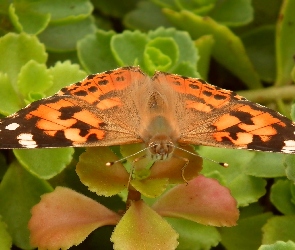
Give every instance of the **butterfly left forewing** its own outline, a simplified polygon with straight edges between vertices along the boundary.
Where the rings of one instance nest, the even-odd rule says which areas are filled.
[[[147,77],[136,67],[126,67],[115,70],[89,76],[82,81],[64,88],[51,97],[34,102],[18,112],[0,121],[0,148],[39,148],[56,147],[79,146],[100,146],[122,144],[140,142],[140,138],[136,133],[136,129],[128,126],[120,116],[126,113],[126,103],[123,95],[125,90],[132,87],[132,79],[144,79]]]

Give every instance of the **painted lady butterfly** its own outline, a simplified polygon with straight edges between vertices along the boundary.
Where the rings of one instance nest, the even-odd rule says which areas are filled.
[[[156,160],[163,160],[173,154],[174,145],[192,144],[209,146],[288,153],[295,153],[295,128],[293,122],[273,110],[251,102],[233,92],[219,88],[209,84],[202,80],[157,71],[152,78],[144,74],[139,67],[124,67],[98,74],[90,75],[82,81],[64,88],[53,96],[35,102],[14,114],[2,120],[0,124],[0,148],[35,148],[104,146],[126,144],[143,142],[147,144],[152,158]]]

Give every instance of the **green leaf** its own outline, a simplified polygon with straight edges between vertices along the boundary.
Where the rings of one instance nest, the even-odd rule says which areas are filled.
[[[111,50],[116,60],[119,64],[121,66],[127,65],[131,65],[132,66],[137,64],[141,65],[145,64],[143,62],[143,55],[145,47],[149,39],[148,39],[147,35],[142,33],[138,31],[132,32],[128,31],[124,31],[122,34],[114,35],[111,39]]]
[[[143,57],[144,57],[145,67],[150,74],[153,74],[154,70],[166,71],[173,65],[175,64],[178,59],[179,55],[179,52],[178,47],[173,38],[169,37],[158,37],[154,39],[153,39],[147,43],[145,49]]]
[[[62,88],[67,86],[73,83],[80,81],[87,76],[86,72],[80,69],[80,66],[77,64],[73,64],[69,61],[64,61],[66,62],[57,62],[53,67],[49,68],[49,72],[53,79],[53,83],[51,87],[45,91],[46,95],[49,96],[54,94]]]
[[[4,115],[9,115],[19,110],[22,106],[20,102],[19,98],[15,91],[9,78],[7,74],[0,72],[0,89],[1,87],[0,96],[1,101],[0,104],[0,113]]]
[[[70,22],[76,20],[81,20],[86,18],[91,15],[92,11],[93,11],[93,7],[90,1],[88,0],[73,0],[69,1],[49,0],[43,0],[41,1],[37,1],[32,3],[30,2],[31,6],[32,4],[32,9],[39,12],[40,13],[50,13],[51,17],[51,22]]]
[[[277,71],[276,86],[285,85],[290,83],[291,79],[290,75],[291,71],[294,66],[294,61],[293,56],[295,53],[295,24],[294,26],[295,20],[295,16],[293,11],[295,8],[295,1],[291,0],[287,0],[283,2],[279,16],[276,29],[276,51],[277,67]]]
[[[52,23],[41,33],[38,36],[41,42],[44,43],[47,49],[53,51],[71,51],[76,49],[77,42],[85,36],[90,33],[94,33],[96,28],[94,24],[93,18],[89,17],[82,20],[77,20],[67,23]]]
[[[7,230],[7,226],[2,220],[0,215],[0,249],[5,250],[10,250],[12,246],[12,239]]]
[[[106,15],[107,15],[119,18],[123,17],[126,13],[134,9],[136,5],[138,2],[138,0],[130,0],[126,2],[124,0],[124,2],[120,0],[105,1],[97,0],[92,0],[93,5]]]
[[[217,162],[227,162],[230,166],[226,168],[223,168],[219,165],[213,162],[208,161],[204,161],[204,166],[201,174],[208,176],[213,172],[218,171],[225,182],[225,185],[230,189],[233,196],[237,201],[240,206],[245,206],[251,203],[256,202],[259,198],[265,194],[266,190],[265,191],[266,182],[264,179],[251,176],[247,175],[247,168],[250,164],[251,160],[255,157],[255,152],[252,152],[244,150],[239,150],[219,148],[203,147],[199,147],[197,151],[201,156],[210,159],[214,160]]]
[[[212,52],[213,57],[221,64],[239,78],[250,88],[258,88],[262,87],[259,78],[252,65],[247,55],[244,47],[239,37],[237,36],[230,30],[227,27],[217,23],[209,17],[203,18],[188,11],[175,12],[168,9],[163,9],[164,12],[168,19],[177,27],[188,31],[193,39],[197,39],[204,35],[213,35],[215,42]]]
[[[34,8],[34,4],[33,4],[28,1],[13,1],[15,2],[11,4],[9,8],[9,13],[11,20],[15,27],[19,32],[23,32],[31,34],[38,34],[44,30],[47,26],[49,23],[51,15],[48,13],[38,13]]]
[[[47,69],[45,64],[40,64],[33,60],[31,60],[22,67],[18,76],[18,81],[17,83],[18,89],[20,93],[25,100],[26,104],[28,104],[32,102],[42,98],[45,97],[45,93],[44,95],[45,90],[52,86],[52,78]],[[34,79],[34,81],[31,80]]]
[[[180,62],[180,63],[173,67],[173,69],[169,71],[172,71],[172,73],[184,76],[189,77],[199,78],[200,76],[198,72],[196,70],[196,66],[191,64],[190,62]]]
[[[71,162],[74,151],[74,148],[60,148],[48,149],[17,149],[13,150],[16,157],[21,164],[31,173],[43,179],[49,179],[53,177],[59,173]]]
[[[260,214],[242,219],[239,220],[237,226],[229,228],[220,228],[220,233],[222,238],[221,243],[227,250],[237,250],[235,249],[244,250],[251,250],[256,249],[260,246],[262,237],[261,230],[262,226],[266,223],[268,219],[272,217],[272,213],[263,213],[265,214]]]
[[[14,87],[17,81],[18,74],[22,66],[26,64],[30,60],[34,60],[39,63],[45,63],[47,59],[47,56],[44,45],[40,43],[36,37],[28,35],[24,33],[18,34],[10,33],[0,38],[0,53],[1,55],[0,60],[0,72],[4,72],[7,73],[12,84]]]
[[[244,25],[251,22],[253,19],[253,8],[251,4],[251,0],[226,0],[224,1],[220,1],[216,3],[214,7],[208,14],[208,15],[219,23],[229,26],[237,26]]]
[[[293,180],[291,181],[295,182],[295,156],[290,154],[285,156],[285,160],[284,164],[286,169],[285,168],[286,174],[288,179]]]
[[[79,59],[81,63],[88,73],[96,73],[116,68],[118,65],[113,56],[110,45],[111,39],[116,33],[112,31],[97,30],[95,34],[91,34],[80,40],[77,45],[78,55]]]
[[[41,195],[52,190],[49,184],[46,182],[36,178],[23,169],[17,162],[13,162],[10,166],[3,179],[0,188],[0,213],[3,217],[3,221],[8,225],[7,229],[13,239],[13,244],[23,249],[31,249],[29,242],[29,231],[27,225],[31,215],[30,210],[39,200]]]
[[[209,249],[214,246],[217,246],[221,239],[219,231],[214,227],[202,225],[188,220],[171,218],[166,218],[169,224],[178,232],[179,236],[179,246],[177,249],[188,249],[192,250],[195,249]]]
[[[148,1],[139,1],[136,9],[128,13],[124,16],[124,22],[125,26],[131,29],[138,29],[146,32],[153,29],[157,29],[159,27],[170,27],[171,25],[170,23],[164,15],[159,7],[153,3]],[[151,17],[152,14],[152,19]]]
[[[274,206],[282,213],[286,215],[295,215],[295,203],[294,205],[291,201],[292,197],[291,189],[294,184],[288,180],[277,180],[272,186],[271,188],[270,199]]]
[[[190,36],[187,32],[183,31],[179,31],[174,28],[171,28],[165,29],[161,27],[157,29],[148,33],[149,38],[154,39],[157,37],[167,37],[171,38],[175,41],[178,46],[178,51],[179,49],[178,56],[178,61],[173,66],[170,71],[174,72],[173,67],[177,67],[179,63],[180,64],[184,63],[188,63],[195,67],[198,59],[199,58],[198,53],[194,44]]]
[[[295,243],[293,241],[281,242],[283,241],[278,241],[273,244],[267,245],[263,245],[257,250],[291,250],[295,249]]]
[[[285,169],[283,163],[285,156],[284,154],[267,152],[255,152],[254,156],[248,164],[248,166],[245,172],[247,174],[257,177],[271,178],[278,177],[286,176]]]
[[[261,79],[262,80],[268,82],[273,82],[275,79],[276,68],[275,55],[275,48],[273,39],[274,37],[274,26],[263,26],[256,29],[252,29],[252,30],[242,37],[242,39],[245,45],[247,53],[250,59],[258,73]]]
[[[264,244],[272,244],[276,242],[277,241],[288,241],[290,240],[294,242],[295,240],[294,227],[295,221],[295,217],[294,215],[290,215],[288,216],[276,216],[269,219],[262,229],[263,233],[263,237],[262,242]]]

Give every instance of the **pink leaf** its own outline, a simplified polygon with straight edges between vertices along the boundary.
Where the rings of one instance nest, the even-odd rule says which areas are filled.
[[[216,180],[204,177],[205,176],[199,176],[192,180],[187,184],[182,184],[175,187],[170,190],[161,197],[158,200],[153,206],[153,209],[163,216],[183,218],[207,225],[218,226],[234,226],[239,217],[239,213],[236,202],[230,193],[229,189],[220,185]]]
[[[115,225],[119,221],[120,216],[93,200],[68,188],[58,187],[53,192],[43,195],[40,202],[32,208],[32,216],[29,222],[29,229],[31,233],[31,244],[38,247],[40,249],[67,249],[72,246],[79,244],[94,230],[99,227],[106,225]]]

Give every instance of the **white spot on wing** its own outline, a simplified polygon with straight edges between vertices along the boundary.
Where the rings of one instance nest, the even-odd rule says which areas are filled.
[[[8,130],[13,130],[17,129],[20,125],[17,123],[12,123],[8,125],[4,128]]]
[[[288,141],[284,141],[285,145],[282,149],[281,151],[285,153],[295,153],[295,141],[293,140],[286,140]]]
[[[19,139],[19,145],[20,143],[23,147],[28,148],[36,148],[38,146],[34,140],[33,139],[33,135],[28,133],[22,133],[17,136],[18,141]]]

